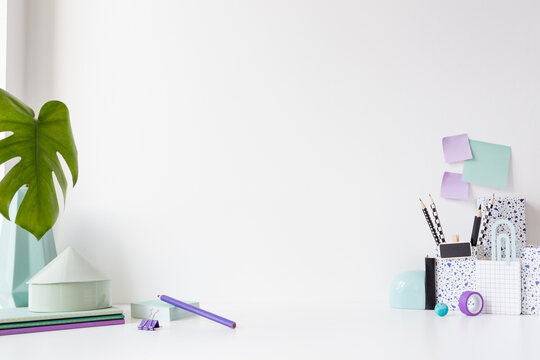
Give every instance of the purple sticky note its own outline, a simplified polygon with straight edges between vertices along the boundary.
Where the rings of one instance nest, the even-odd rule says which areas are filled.
[[[462,200],[467,200],[469,195],[469,183],[462,181],[462,174],[459,173],[445,172],[443,176],[440,196],[444,198]]]
[[[465,160],[472,159],[472,154],[471,149],[469,143],[469,139],[467,134],[462,134],[453,136],[443,137],[442,141],[443,149],[444,156],[447,163],[452,163]]]

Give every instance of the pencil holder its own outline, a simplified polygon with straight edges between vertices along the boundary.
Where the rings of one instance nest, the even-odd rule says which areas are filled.
[[[515,237],[516,255],[519,259],[521,255],[521,249],[526,246],[526,219],[525,198],[519,197],[495,197],[493,208],[489,220],[482,246],[478,246],[479,257],[491,257],[492,251],[491,249],[492,245],[492,226],[499,220],[507,220],[512,223],[515,229]],[[488,214],[490,198],[486,197],[479,197],[477,203],[481,208],[484,217]],[[509,232],[508,226],[497,226],[496,233],[497,238],[500,234]],[[505,244],[504,241],[501,245],[502,254],[506,254]]]
[[[522,249],[521,266],[522,295],[521,300],[521,313],[528,315],[540,315],[540,309],[540,246],[527,246]]]
[[[476,249],[473,247],[473,256],[466,258],[440,258],[439,254],[436,255],[435,278],[435,285],[437,302],[447,304],[450,311],[459,310],[459,299],[462,293],[466,291],[472,291],[476,290]]]

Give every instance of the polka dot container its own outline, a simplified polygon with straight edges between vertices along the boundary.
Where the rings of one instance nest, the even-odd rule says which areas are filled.
[[[435,278],[436,298],[437,303],[445,303],[451,311],[459,310],[459,299],[462,293],[467,290],[476,290],[476,250],[473,246],[473,256],[469,258],[449,259],[441,259],[437,253],[436,260],[436,274]]]
[[[536,246],[528,246],[522,249],[521,275],[522,281],[522,314],[533,315],[540,315],[540,247]]]
[[[521,257],[521,249],[526,246],[526,219],[525,198],[519,197],[495,197],[495,200],[490,220],[488,224],[486,237],[483,246],[479,246],[479,257],[491,257],[492,250],[491,249],[491,227],[498,219],[505,219],[509,221],[514,225],[516,232],[516,256]],[[488,213],[490,197],[480,197],[476,204],[481,206],[482,213],[484,218]],[[508,233],[507,226],[502,225],[497,228],[496,234],[504,233]],[[501,247],[503,257],[506,255],[505,246],[504,241]],[[483,228],[483,222],[481,228]]]

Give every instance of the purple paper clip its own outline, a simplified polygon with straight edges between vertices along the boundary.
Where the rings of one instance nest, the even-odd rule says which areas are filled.
[[[155,329],[161,327],[159,326],[159,322],[158,320],[154,320],[155,315],[159,312],[159,308],[152,316],[152,311],[150,312],[151,318],[149,319],[143,319],[138,326],[138,330],[154,331]]]

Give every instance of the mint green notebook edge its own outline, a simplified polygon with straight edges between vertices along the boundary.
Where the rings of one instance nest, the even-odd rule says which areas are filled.
[[[120,308],[112,307],[103,309],[83,311],[47,313],[37,313],[28,311],[27,307],[20,308],[0,309],[0,325],[2,324],[26,322],[31,322],[51,320],[62,319],[82,318],[86,317],[95,316],[120,315],[124,313]]]
[[[131,303],[131,318],[144,319],[150,317],[150,309],[161,309],[165,312],[158,312],[157,315],[151,316],[158,320],[169,321],[179,320],[188,317],[195,316],[195,314],[164,302],[158,299],[145,301],[135,303]],[[183,300],[182,301],[198,308],[201,306],[198,301]]]
[[[112,320],[117,320],[124,319],[124,315],[111,315],[109,316],[99,316],[91,317],[73,318],[69,318],[50,320],[30,322],[10,323],[0,325],[0,330],[9,329],[22,328],[43,326],[54,325],[68,324],[77,323],[90,322]]]
[[[140,306],[146,306],[161,307],[178,309],[178,307],[160,300],[158,299],[152,299],[154,300],[143,301],[132,303],[131,302],[132,307],[133,305]],[[181,300],[184,302],[189,304],[198,303],[200,303],[198,301],[188,300]]]

